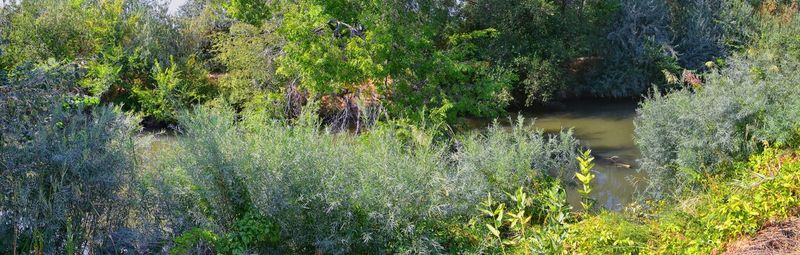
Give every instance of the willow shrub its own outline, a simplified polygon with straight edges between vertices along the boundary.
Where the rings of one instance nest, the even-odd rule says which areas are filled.
[[[726,66],[705,75],[705,82],[700,88],[679,90],[664,96],[656,95],[644,101],[638,111],[635,134],[636,141],[642,151],[642,169],[648,173],[651,180],[650,191],[657,196],[692,187],[708,175],[725,174],[729,172],[725,166],[737,160],[742,161],[754,152],[758,152],[763,141],[784,146],[798,145],[797,131],[800,127],[800,76],[796,71],[800,64],[799,52],[800,41],[795,38],[800,29],[800,20],[796,18],[788,22],[768,22],[761,25],[761,33],[755,43],[746,52],[728,60]]]
[[[109,252],[120,249],[136,249],[146,238],[135,234],[128,222],[133,207],[130,190],[134,176],[134,155],[132,135],[138,128],[135,121],[117,113],[108,107],[97,108],[88,113],[78,108],[63,110],[58,103],[45,119],[32,126],[33,130],[13,130],[19,133],[32,133],[34,136],[6,136],[10,139],[22,138],[14,141],[4,140],[0,150],[0,195],[0,236],[4,241],[0,251],[10,254],[15,247],[17,252],[30,251],[45,253],[66,253],[84,250]]]
[[[136,151],[139,144],[135,136],[139,130],[139,121],[110,106],[98,106],[100,99],[81,94],[73,88],[78,77],[76,65],[52,62],[15,71],[0,93],[0,254],[72,254],[88,252],[102,254],[125,253],[157,253],[172,231],[181,231],[184,217],[172,208],[177,208],[176,193],[170,193],[172,184],[163,181],[170,176],[146,170]]]
[[[247,251],[262,251],[348,253],[441,253],[451,245],[454,238],[448,231],[447,225],[474,215],[476,207],[488,192],[502,193],[530,183],[533,177],[551,171],[556,172],[573,163],[577,142],[566,132],[558,138],[548,138],[540,132],[527,132],[520,126],[508,132],[496,127],[484,134],[474,134],[451,146],[445,143],[415,143],[432,139],[407,139],[397,127],[378,127],[362,135],[334,134],[321,128],[317,119],[308,114],[291,123],[269,119],[268,114],[245,116],[238,122],[231,110],[202,108],[182,119],[183,133],[177,144],[169,153],[175,155],[162,163],[163,171],[178,171],[191,177],[190,189],[198,195],[198,202],[192,210],[203,216],[194,219],[199,227],[210,229],[223,239],[236,234],[236,226],[245,216],[256,214],[269,225],[277,224],[279,242],[238,243]],[[231,243],[219,242],[217,246],[225,246]]]

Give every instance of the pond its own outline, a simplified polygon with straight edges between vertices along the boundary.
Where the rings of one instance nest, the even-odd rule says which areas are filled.
[[[618,210],[632,202],[637,189],[643,186],[644,174],[637,172],[637,160],[640,156],[640,152],[633,139],[635,111],[637,107],[637,102],[632,100],[606,100],[592,99],[590,100],[570,100],[538,111],[522,112],[526,120],[526,125],[532,125],[549,133],[557,133],[562,129],[573,128],[574,134],[584,146],[591,148],[596,164],[594,169],[596,177],[593,183],[592,197],[597,200],[598,205],[610,210]],[[567,194],[570,204],[576,208],[580,207],[580,198],[575,186],[567,188]],[[472,128],[484,128],[492,121],[485,119],[467,119],[467,125]],[[511,117],[516,120],[516,115]]]

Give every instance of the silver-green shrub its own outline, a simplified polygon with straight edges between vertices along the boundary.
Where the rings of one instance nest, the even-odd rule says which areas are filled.
[[[56,104],[45,119],[37,122],[32,131],[19,132],[34,134],[15,141],[4,139],[0,153],[0,230],[4,245],[0,252],[10,252],[15,248],[19,251],[30,251],[54,254],[83,251],[119,250],[111,247],[113,241],[117,247],[135,248],[140,238],[127,233],[128,219],[132,212],[131,195],[127,190],[131,188],[134,167],[132,134],[138,129],[137,122],[116,112],[110,107],[94,108],[89,114],[75,109],[62,109],[61,105]]]
[[[742,0],[723,1],[715,0],[622,0],[619,16],[612,31],[608,34],[609,46],[606,53],[605,66],[600,76],[585,89],[596,95],[617,97],[638,95],[644,92],[653,84],[666,88],[662,70],[679,73],[684,68],[693,70],[704,69],[703,63],[728,56],[730,48],[738,48],[749,41],[753,35],[753,8],[750,1]]]
[[[758,150],[763,142],[789,146],[798,145],[798,129],[800,125],[800,75],[797,71],[800,66],[799,50],[800,42],[796,37],[800,30],[800,22],[796,19],[788,24],[763,25],[761,34],[748,52],[727,60],[727,66],[720,70],[715,70],[705,75],[705,83],[700,88],[678,90],[664,96],[658,94],[644,101],[638,111],[635,134],[636,141],[642,151],[642,169],[650,175],[649,192],[659,197],[689,188],[707,174],[726,174],[724,166],[729,165],[735,160],[741,160]]]
[[[109,254],[127,253],[138,254],[158,252],[172,231],[181,231],[181,214],[172,210],[178,201],[170,197],[162,176],[148,171],[136,171],[146,169],[138,156],[135,136],[139,130],[139,120],[128,116],[113,106],[97,106],[99,100],[81,94],[74,84],[78,76],[75,65],[51,62],[29,69],[15,71],[8,84],[1,87],[0,98],[0,254],[76,254],[80,253]]]
[[[328,253],[443,253],[452,236],[447,234],[447,225],[475,214],[476,207],[488,192],[501,193],[523,186],[530,187],[535,177],[551,172],[557,173],[573,167],[577,142],[567,133],[547,138],[544,134],[517,127],[508,132],[496,126],[484,134],[475,134],[459,139],[458,146],[409,142],[397,127],[378,127],[362,135],[335,134],[321,128],[317,119],[308,114],[291,123],[272,120],[265,114],[244,116],[238,121],[232,111],[202,108],[182,119],[183,133],[172,151],[176,157],[164,160],[163,171],[175,171],[187,174],[192,182],[189,189],[197,193],[200,201],[191,209],[197,211],[196,224],[222,235],[229,234],[235,221],[249,212],[255,211],[279,226],[280,241],[272,247],[247,247],[252,251],[275,251],[306,253],[321,251]]]

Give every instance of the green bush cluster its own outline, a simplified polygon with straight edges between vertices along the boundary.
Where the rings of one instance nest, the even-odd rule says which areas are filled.
[[[77,97],[69,98],[60,94],[50,94],[58,86],[44,87],[39,83],[28,84],[28,79],[47,78],[51,82],[57,83],[61,74],[48,72],[41,77],[37,72],[21,83],[15,83],[0,98],[3,109],[0,116],[4,123],[0,140],[0,225],[0,252],[9,254],[30,251],[36,253],[76,253],[80,249],[103,253],[112,241],[121,249],[137,250],[147,239],[136,236],[135,225],[136,195],[131,190],[134,184],[136,163],[132,136],[138,129],[138,121],[118,113],[119,109],[113,109],[107,106],[96,107],[96,99]],[[17,96],[25,96],[26,101],[18,102]]]
[[[191,1],[175,17],[154,1],[46,0],[8,3],[0,7],[0,253],[68,254],[151,253],[190,254],[354,253],[579,254],[700,254],[721,252],[733,238],[754,233],[767,222],[791,217],[800,204],[800,161],[794,152],[800,145],[800,22],[797,1],[607,0],[567,1],[517,0],[454,1],[261,0]],[[637,112],[635,139],[642,151],[641,168],[650,177],[644,198],[619,213],[594,210],[592,199],[592,155],[581,150],[570,130],[550,134],[524,127],[521,117],[506,129],[496,122],[485,130],[455,135],[446,125],[458,116],[497,117],[513,106],[532,106],[570,95],[628,96],[639,94],[653,83],[656,87]],[[174,142],[163,145],[141,132],[140,116],[147,127],[176,123]],[[565,188],[579,179],[583,211],[574,213],[566,201]],[[340,132],[356,122],[354,132]]]
[[[514,92],[515,104],[519,106],[535,106],[557,100],[568,94],[576,94],[578,85],[593,78],[591,70],[598,69],[599,65],[591,60],[584,64],[571,65],[584,59],[599,59],[605,57],[608,44],[606,37],[612,28],[612,24],[620,10],[620,0],[600,0],[580,1],[495,0],[467,2],[463,7],[460,14],[465,20],[461,30],[495,28],[499,34],[494,37],[480,40],[475,43],[482,49],[477,53],[477,57],[506,68],[519,78],[510,83]]]
[[[487,192],[500,193],[533,183],[550,172],[556,173],[569,171],[566,165],[574,165],[577,143],[568,133],[549,138],[540,132],[525,131],[521,126],[508,133],[496,127],[484,134],[475,134],[459,140],[459,148],[454,151],[447,144],[418,142],[432,139],[403,140],[396,127],[379,127],[358,136],[343,134],[336,135],[320,128],[317,118],[307,113],[293,123],[271,120],[268,114],[244,116],[239,122],[231,110],[202,108],[182,119],[183,133],[169,153],[175,156],[165,158],[160,171],[176,171],[186,174],[191,181],[187,189],[198,195],[195,205],[197,227],[212,230],[218,237],[238,235],[238,223],[249,214],[256,214],[274,224],[280,241],[272,243],[242,242],[249,245],[245,251],[255,252],[262,251],[346,253],[446,252],[457,237],[450,236],[451,224],[460,224],[459,219],[470,217]],[[264,238],[261,233],[252,238]]]
[[[181,44],[182,38],[174,17],[168,15],[164,7],[149,1],[29,1],[4,5],[0,11],[1,18],[0,45],[4,54],[0,55],[0,67],[12,77],[16,71],[25,72],[29,66],[53,61],[74,64],[79,69],[77,82],[70,84],[71,90],[83,90],[87,94],[100,98],[104,104],[114,103],[126,109],[139,112],[154,122],[174,122],[176,112],[198,103],[202,103],[215,95],[206,80],[206,70],[192,57],[193,47]],[[174,76],[171,81],[159,80],[161,69],[154,67],[156,62],[175,68],[169,75]],[[168,81],[180,85],[168,85]]]
[[[26,67],[14,72],[0,94],[0,253],[7,254],[37,253],[42,254],[76,254],[81,253],[106,254],[124,251],[138,254],[157,253],[163,246],[162,241],[185,228],[182,223],[185,216],[176,206],[181,202],[168,197],[176,197],[165,189],[164,177],[146,167],[139,153],[140,143],[135,136],[140,132],[139,119],[126,114],[118,107],[100,105],[100,99],[76,92],[73,86],[79,77],[76,65],[52,62],[32,67]]]
[[[561,253],[572,254],[708,254],[724,252],[727,244],[737,238],[754,234],[768,222],[780,221],[794,216],[795,209],[800,205],[800,171],[800,161],[794,152],[771,148],[764,153],[755,155],[745,164],[738,164],[735,170],[740,173],[737,178],[717,178],[707,181],[704,193],[688,193],[676,198],[675,202],[658,202],[647,207],[632,207],[630,211],[619,213],[602,213],[598,215],[583,218],[579,222],[569,225],[569,234],[565,241]]]
[[[305,97],[318,98],[363,92],[359,86],[370,83],[376,87],[380,101],[393,117],[412,117],[420,107],[437,108],[452,104],[448,111],[451,120],[456,116],[496,117],[504,115],[510,105],[533,105],[551,101],[565,94],[572,79],[565,67],[576,58],[602,55],[594,41],[602,41],[617,8],[616,1],[600,0],[558,4],[539,1],[520,1],[526,8],[515,8],[517,1],[491,1],[472,3],[425,1],[412,8],[404,2],[334,1],[190,1],[177,16],[168,15],[163,5],[148,1],[43,1],[9,4],[2,7],[0,46],[4,53],[0,62],[1,70],[10,72],[27,63],[37,64],[51,59],[78,64],[82,70],[80,81],[74,85],[105,103],[114,103],[144,115],[147,125],[174,123],[178,112],[197,104],[211,101],[232,104],[238,109],[272,109],[276,115],[293,117],[304,101],[296,102],[296,88]],[[496,17],[485,16],[481,11],[487,6],[502,8]],[[160,72],[173,69],[170,81],[159,80]],[[525,29],[518,29],[513,23],[526,19]],[[537,38],[537,43],[526,43],[531,38]]]
[[[685,88],[663,95],[656,93],[641,104],[636,122],[635,139],[642,151],[641,167],[650,177],[650,190],[653,195],[664,196],[679,190],[691,188],[706,176],[724,173],[733,162],[746,160],[749,155],[760,150],[763,141],[789,147],[798,145],[797,131],[799,127],[800,97],[800,77],[796,73],[800,59],[793,55],[796,47],[790,37],[800,29],[800,22],[796,18],[785,24],[771,22],[763,24],[757,41],[745,52],[727,60],[724,67],[712,71],[704,75],[704,82],[700,88]]]
[[[653,231],[646,226],[639,222],[633,221],[625,216],[611,212],[604,212],[594,216],[588,217],[575,224],[569,226],[569,233],[568,237],[564,242],[564,249],[565,253],[576,254],[643,254]]]

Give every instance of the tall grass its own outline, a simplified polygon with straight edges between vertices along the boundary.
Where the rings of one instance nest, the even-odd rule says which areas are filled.
[[[363,135],[335,134],[321,128],[316,118],[307,113],[297,121],[290,123],[272,120],[265,115],[246,116],[237,121],[231,110],[202,108],[182,119],[183,132],[176,147],[172,148],[173,157],[165,159],[162,165],[163,171],[179,171],[191,177],[190,189],[199,194],[196,223],[199,227],[208,228],[220,235],[229,235],[243,216],[256,213],[279,227],[280,242],[268,245],[253,245],[247,248],[252,251],[275,251],[307,253],[318,251],[329,253],[442,253],[452,242],[453,236],[447,234],[448,225],[475,214],[477,206],[490,191],[499,193],[530,185],[534,178],[549,173],[561,173],[573,165],[577,142],[567,133],[552,137],[517,126],[508,132],[496,126],[484,134],[475,134],[461,138],[455,147],[446,143],[422,144],[411,142],[395,127],[378,127]]]

